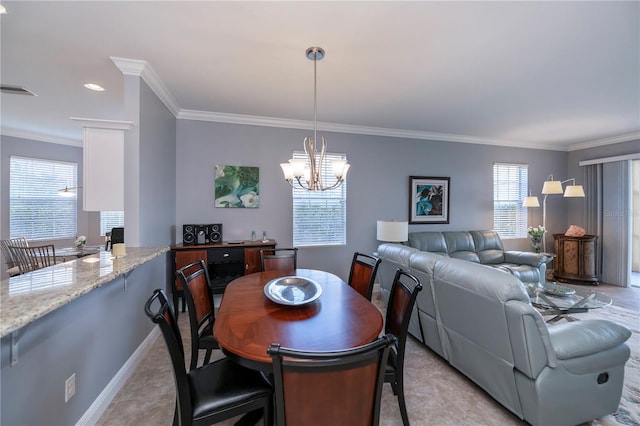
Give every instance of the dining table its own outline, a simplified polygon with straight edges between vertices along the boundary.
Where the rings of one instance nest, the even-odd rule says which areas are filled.
[[[336,275],[324,271],[308,269],[276,270],[253,273],[239,277],[228,284],[223,295],[214,325],[214,334],[223,352],[231,359],[247,367],[267,372],[271,372],[271,358],[267,353],[267,347],[276,342],[283,347],[309,351],[332,351],[343,350],[370,343],[379,336],[383,328],[383,318],[379,309]],[[265,295],[265,288],[275,281],[282,282],[283,277],[294,277],[312,281],[322,289],[318,298],[308,303],[295,304],[275,302]]]

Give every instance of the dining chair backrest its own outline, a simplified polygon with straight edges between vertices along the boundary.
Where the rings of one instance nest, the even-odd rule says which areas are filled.
[[[378,268],[382,260],[374,256],[357,252],[354,254],[351,266],[348,284],[368,300],[371,301],[372,294]]]
[[[49,266],[55,265],[55,249],[54,245],[50,244],[49,245],[33,246],[21,247],[23,246],[9,246],[9,249],[12,253],[19,269],[20,274],[26,273]]]
[[[260,251],[261,263],[261,271],[278,270],[295,270],[297,267],[297,256],[298,248],[276,248],[274,249],[263,249]]]
[[[24,237],[19,237],[17,238],[8,239],[4,240],[0,240],[0,248],[2,252],[7,269],[10,269],[18,266],[17,261],[14,257],[12,252],[9,248],[9,246],[28,247],[28,240]]]
[[[272,344],[267,350],[272,359],[276,404],[276,422],[279,426],[290,425],[303,425],[308,426],[323,425],[379,425],[381,394],[385,368],[390,348],[395,340],[394,336],[386,335],[366,345],[342,351],[322,352],[299,351],[282,347],[278,344]]]
[[[414,308],[418,292],[422,291],[422,286],[417,278],[399,268],[395,274],[388,301],[385,322],[385,333],[393,334],[397,339],[394,346],[389,355],[388,366],[385,375],[385,382],[391,383],[393,391],[397,396],[402,419],[403,425],[408,426],[409,422],[405,401],[403,381],[404,359],[409,324]]]
[[[190,369],[196,368],[198,357],[198,351],[200,348],[207,349],[207,353],[205,357],[205,363],[208,362],[211,356],[211,350],[219,347],[213,336],[213,327],[215,320],[215,308],[214,299],[207,267],[203,259],[182,267],[176,273],[178,280],[182,285],[185,298],[187,303],[190,323],[192,354],[191,358]]]

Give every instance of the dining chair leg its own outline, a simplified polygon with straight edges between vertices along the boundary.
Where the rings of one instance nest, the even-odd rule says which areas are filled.
[[[405,426],[409,426],[409,422],[407,410],[405,400],[403,385],[403,379],[399,378],[396,384],[396,388],[394,389],[394,393],[397,393],[397,397],[403,424]]]

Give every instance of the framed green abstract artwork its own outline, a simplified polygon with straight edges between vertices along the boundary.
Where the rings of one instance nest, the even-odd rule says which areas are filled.
[[[414,224],[449,224],[449,189],[450,177],[432,177],[410,176],[410,212],[409,223]]]
[[[234,208],[258,208],[260,203],[259,192],[259,167],[254,167],[223,165],[215,165],[215,207]]]

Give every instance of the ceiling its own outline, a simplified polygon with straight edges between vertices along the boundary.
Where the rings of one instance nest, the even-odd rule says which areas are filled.
[[[123,120],[123,75],[111,57],[146,61],[146,79],[178,118],[309,128],[313,119],[313,64],[304,53],[309,46],[323,46],[327,56],[318,63],[318,130],[529,147],[564,151],[640,138],[640,1],[527,2],[411,2],[389,1],[322,2],[108,1],[1,1],[9,13],[0,17],[1,40],[0,75],[2,85],[23,86],[38,96],[0,94],[2,134],[71,144],[82,140],[82,128],[69,117]],[[105,92],[93,92],[82,87],[87,81],[105,86]]]

